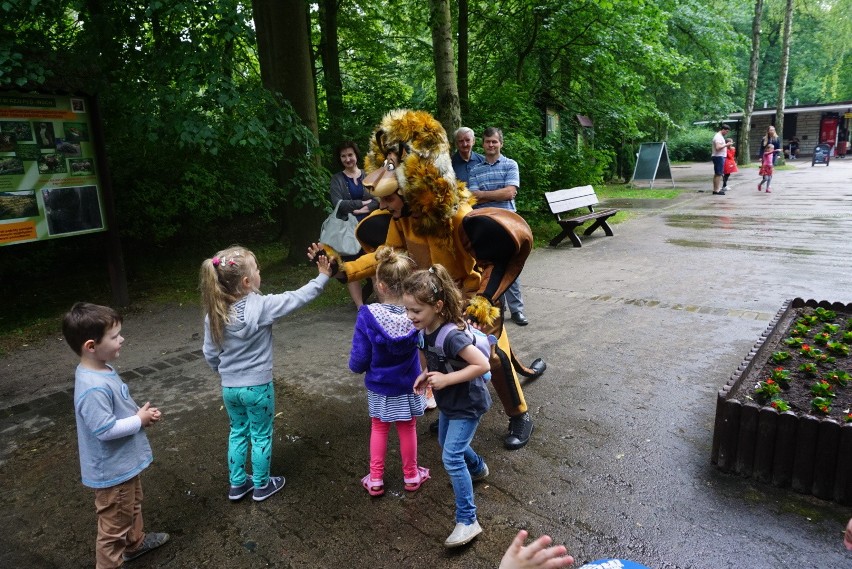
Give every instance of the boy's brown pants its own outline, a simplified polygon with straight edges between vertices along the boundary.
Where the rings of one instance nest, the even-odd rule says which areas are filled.
[[[96,544],[96,569],[117,569],[123,565],[123,553],[140,548],[144,537],[141,505],[143,497],[140,477],[138,476],[112,487],[95,490],[95,503],[98,520],[98,532]]]

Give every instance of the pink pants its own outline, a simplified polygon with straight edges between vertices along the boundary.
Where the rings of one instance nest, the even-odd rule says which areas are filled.
[[[400,444],[400,452],[403,469],[404,478],[415,479],[418,475],[417,453],[416,418],[405,421],[399,421],[392,423],[384,422],[376,418],[371,418],[372,424],[370,442],[370,479],[375,480],[383,480],[388,437],[391,424],[395,424]]]

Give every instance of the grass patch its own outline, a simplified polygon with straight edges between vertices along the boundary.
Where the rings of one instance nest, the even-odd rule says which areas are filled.
[[[0,313],[0,356],[5,356],[15,349],[52,336],[61,337],[61,318],[74,302],[82,300],[102,304],[113,304],[102,235],[85,236],[4,247],[4,262],[0,268],[0,293],[13,309]],[[202,260],[221,248],[237,241],[257,254],[262,271],[262,291],[268,294],[297,289],[317,274],[316,268],[306,263],[288,264],[286,246],[273,237],[278,229],[268,224],[249,225],[244,221],[232,227],[221,227],[215,236],[190,238],[164,248],[140,247],[131,252],[125,250],[125,262],[131,305],[122,311],[126,314],[133,314],[149,304],[199,304],[198,271]],[[617,185],[603,185],[595,188],[602,201],[613,199],[673,199],[681,193],[676,189],[640,189]],[[521,212],[531,227],[536,247],[545,246],[561,229],[548,211]],[[309,311],[351,303],[346,287],[336,282],[330,282],[320,297],[303,309]],[[637,215],[629,209],[623,209],[608,221],[612,224],[622,223]]]
[[[685,190],[676,188],[666,189],[642,188],[630,187],[622,184],[595,186],[595,192],[602,203],[608,200],[669,200],[677,198]],[[546,210],[546,206],[542,205],[544,210],[520,212],[532,229],[534,241],[534,247],[541,247],[548,246],[550,240],[560,233],[561,229],[553,214]],[[629,209],[620,209],[618,213],[608,219],[609,224],[614,225],[622,223],[636,217],[637,213]],[[581,208],[565,214],[568,215],[580,215],[588,212],[587,208]],[[576,228],[575,232],[579,234],[595,220],[591,220],[585,224]],[[596,209],[602,209],[606,207],[605,202]]]

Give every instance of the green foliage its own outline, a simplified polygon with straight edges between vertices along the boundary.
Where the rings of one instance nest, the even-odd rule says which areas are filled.
[[[669,158],[673,161],[709,161],[711,153],[711,140],[715,132],[706,127],[690,127],[679,131],[667,141],[667,147]]]

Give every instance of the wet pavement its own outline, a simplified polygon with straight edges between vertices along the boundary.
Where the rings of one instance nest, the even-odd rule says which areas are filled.
[[[147,529],[172,533],[172,542],[128,567],[176,568],[335,567],[495,567],[519,527],[566,544],[579,563],[608,556],[635,560],[653,568],[830,568],[852,566],[852,555],[842,547],[842,531],[852,509],[719,472],[710,462],[716,395],[786,299],[796,297],[852,303],[849,237],[852,233],[852,161],[833,160],[829,167],[792,162],[796,169],[776,171],[772,194],[758,193],[756,167],[733,175],[727,196],[710,196],[710,164],[672,167],[677,187],[692,189],[674,201],[640,201],[631,209],[632,219],[615,226],[614,238],[595,233],[578,249],[569,244],[534,250],[521,278],[530,326],[507,325],[517,351],[528,360],[544,356],[550,366],[544,376],[524,387],[537,428],[528,447],[511,453],[500,446],[507,420],[497,405],[482,421],[475,444],[490,466],[491,476],[475,488],[483,534],[469,547],[446,553],[441,544],[453,527],[453,497],[435,439],[427,433],[427,419],[420,422],[420,463],[432,469],[433,477],[415,495],[404,492],[395,435],[390,438],[384,498],[370,498],[358,483],[368,469],[368,421],[362,380],[346,369],[354,309],[302,311],[282,321],[275,330],[277,409],[273,471],[287,476],[286,489],[263,503],[228,503],[225,452],[228,427],[217,380],[199,355],[200,341],[187,332],[160,349],[151,361],[135,361],[126,348],[121,370],[137,401],[150,400],[164,411],[165,421],[148,432],[156,460],[143,476]],[[92,566],[95,529],[92,492],[80,486],[70,385],[74,367],[57,367],[64,388],[0,409],[0,477],[0,567],[72,568]],[[181,312],[166,325],[192,329],[198,319],[195,310]],[[167,333],[136,340],[163,343]]]

